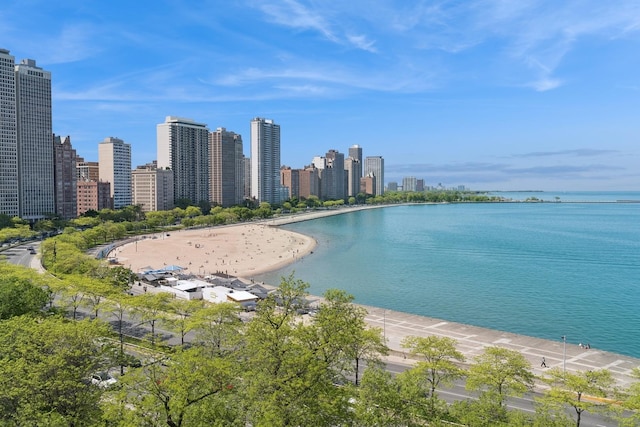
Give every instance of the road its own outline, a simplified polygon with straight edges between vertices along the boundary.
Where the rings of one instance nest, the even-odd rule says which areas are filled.
[[[454,383],[452,387],[438,389],[437,393],[440,398],[450,404],[454,402],[477,397],[477,393],[471,392],[465,389],[465,384],[464,380],[459,380]],[[512,398],[508,399],[507,406],[512,409],[534,414],[535,412],[535,400],[541,398],[542,394],[538,392],[526,393],[522,398]],[[614,427],[619,424],[615,421],[610,419],[599,414],[584,412],[581,419],[581,427]],[[401,363],[387,362],[387,371],[397,374],[410,368],[411,366]],[[567,414],[574,420],[576,416],[575,411],[571,408],[567,408]]]

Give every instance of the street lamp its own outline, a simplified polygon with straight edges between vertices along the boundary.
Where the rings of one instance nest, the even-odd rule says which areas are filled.
[[[561,337],[563,341],[563,375],[566,371],[566,335],[564,335]]]
[[[386,309],[383,309],[383,338],[386,344]]]

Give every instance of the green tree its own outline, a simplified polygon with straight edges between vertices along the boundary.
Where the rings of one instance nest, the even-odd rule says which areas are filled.
[[[582,414],[585,412],[605,412],[610,410],[609,406],[591,399],[583,399],[588,396],[599,398],[605,398],[611,393],[614,380],[610,371],[606,369],[590,371],[564,372],[557,368],[553,368],[546,372],[545,381],[551,387],[545,391],[543,401],[548,404],[557,408],[559,412],[563,411],[566,406],[572,407],[575,411],[576,415],[576,427],[580,426]]]
[[[192,327],[191,318],[197,311],[203,308],[202,301],[194,300],[186,300],[175,298],[168,303],[168,313],[166,318],[166,322],[169,327],[180,334],[181,340],[181,345],[184,346],[185,342],[185,337]]]
[[[355,417],[355,426],[410,426],[417,425],[410,422],[411,417],[407,414],[405,401],[399,392],[400,385],[391,373],[380,367],[365,370],[360,386],[356,390],[355,398],[350,401]]]
[[[343,388],[335,387],[333,383],[333,374],[321,354],[321,350],[317,345],[315,328],[300,321],[297,311],[303,303],[309,285],[290,276],[282,279],[278,290],[259,303],[255,318],[249,323],[245,337],[244,360],[250,361],[245,367],[244,383],[246,388],[246,397],[248,422],[254,425],[285,426],[310,425],[340,425],[348,415],[348,402],[345,398]]]
[[[195,333],[195,341],[209,352],[210,357],[222,357],[237,350],[241,338],[243,334],[243,324],[238,315],[240,311],[238,304],[229,302],[211,304],[204,307],[194,313],[189,320],[189,326]]]
[[[18,270],[12,275],[7,274],[0,276],[0,320],[7,319],[25,314],[33,314],[37,316],[46,305],[49,299],[46,291],[31,281],[26,274],[18,275]]]
[[[133,308],[133,313],[138,316],[142,324],[148,324],[151,329],[150,336],[150,342],[153,347],[156,343],[156,326],[159,321],[166,319],[169,308],[169,303],[173,298],[172,294],[162,292],[160,293],[146,293],[133,298],[131,301]]]
[[[172,427],[204,425],[219,426],[236,424],[236,420],[241,419],[241,414],[231,411],[232,405],[225,404],[231,401],[230,396],[235,394],[237,380],[231,360],[208,357],[199,346],[188,349],[178,350],[169,359],[161,357],[158,362],[130,370],[122,381],[122,389],[104,403],[107,421],[111,425],[167,426]],[[127,420],[127,424],[122,424],[122,419]]]
[[[317,343],[324,360],[333,371],[337,381],[342,383],[351,377],[355,377],[355,385],[359,385],[359,379],[362,362],[366,362],[368,367],[380,362],[380,356],[388,353],[380,328],[368,329],[365,320],[367,313],[365,309],[353,304],[353,296],[341,290],[331,289],[324,293],[324,300],[320,305],[318,312],[313,321],[314,325],[318,334]]]
[[[101,390],[87,381],[92,373],[109,366],[106,350],[99,343],[99,338],[109,333],[104,325],[91,321],[71,322],[55,317],[40,319],[25,317],[17,317],[2,322],[0,330],[0,391],[0,425],[57,426],[88,426],[97,425],[101,415],[98,403],[101,396]]]
[[[630,412],[619,417],[620,425],[625,426],[635,426],[640,425],[640,366],[632,369],[632,376],[637,380],[633,383],[624,391],[622,401],[622,407]]]
[[[486,403],[491,407],[495,407],[498,412],[504,409],[504,404],[507,397],[520,396],[532,388],[534,379],[529,362],[522,354],[516,351],[499,347],[487,347],[483,353],[474,358],[474,362],[469,369],[466,384],[467,390],[481,390],[481,401]]]
[[[453,381],[464,376],[464,371],[456,364],[464,361],[465,357],[456,347],[456,340],[448,337],[429,336],[423,337],[409,336],[404,339],[402,343],[403,348],[409,349],[411,355],[421,358],[412,370],[407,371],[407,375],[416,375],[420,380],[416,383],[419,394],[428,395],[431,414],[435,414],[438,406],[438,399],[435,390],[441,385],[452,385]]]

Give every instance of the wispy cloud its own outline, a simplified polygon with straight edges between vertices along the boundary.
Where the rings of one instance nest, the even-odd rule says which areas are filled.
[[[542,157],[553,157],[557,156],[568,157],[590,157],[614,154],[618,154],[620,152],[616,150],[598,149],[576,149],[572,150],[561,150],[557,151],[537,152],[532,152],[513,156],[516,157],[523,158]]]

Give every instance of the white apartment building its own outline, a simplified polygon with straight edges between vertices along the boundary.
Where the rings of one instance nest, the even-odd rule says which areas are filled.
[[[121,139],[113,137],[106,137],[98,146],[99,179],[103,182],[107,182],[111,183],[111,194],[114,209],[125,207],[131,205],[132,200],[131,189],[131,145],[126,143]]]
[[[9,50],[0,49],[0,173],[0,213],[13,217],[19,215],[18,159],[17,140],[16,104],[15,73],[15,58],[11,55]]]
[[[279,204],[284,196],[287,194],[287,190],[281,186],[280,179],[280,126],[270,119],[258,118],[254,118],[251,122],[251,196],[259,202],[267,202],[273,204]]]
[[[403,177],[402,186],[403,191],[409,191],[413,192],[417,191],[417,178],[415,177],[409,176],[411,177]]]
[[[36,66],[36,61],[31,59],[24,59],[15,68],[16,88],[18,165],[20,210],[20,217],[31,221],[45,218],[47,214],[55,214],[54,162],[52,120],[51,83],[51,73]]]

